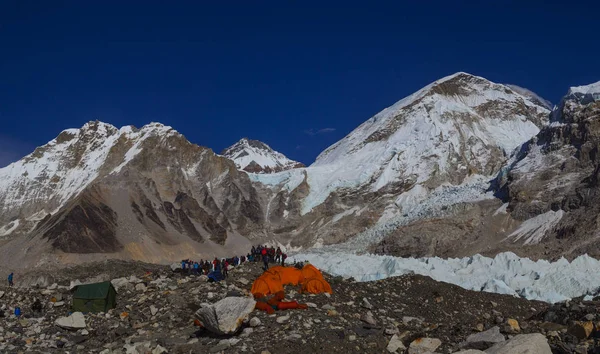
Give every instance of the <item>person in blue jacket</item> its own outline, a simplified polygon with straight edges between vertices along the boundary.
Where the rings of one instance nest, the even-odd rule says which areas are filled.
[[[14,274],[11,272],[8,277],[8,281],[9,287],[12,287],[14,285],[13,282],[13,278]]]

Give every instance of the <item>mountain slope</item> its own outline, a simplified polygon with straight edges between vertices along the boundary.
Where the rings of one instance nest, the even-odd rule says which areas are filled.
[[[432,83],[374,116],[337,143],[323,152],[311,166],[267,176],[251,176],[252,180],[269,188],[270,195],[265,220],[279,221],[280,229],[294,230],[286,235],[293,244],[312,237],[308,243],[331,244],[346,241],[358,234],[366,236],[353,247],[363,249],[401,225],[442,213],[441,209],[460,203],[472,202],[493,197],[485,194],[487,183],[502,167],[516,148],[536,134],[548,121],[549,110],[506,86],[493,83],[485,79],[464,73],[458,73]],[[368,234],[371,229],[378,231]]]
[[[513,242],[534,245],[544,242],[544,247],[552,252],[572,256],[583,253],[589,253],[596,256],[600,255],[599,239],[600,221],[597,217],[599,212],[600,192],[598,181],[598,174],[600,170],[600,159],[598,153],[600,146],[600,82],[590,85],[571,88],[560,104],[553,113],[553,122],[542,130],[535,138],[523,145],[520,153],[507,169],[497,177],[502,188],[497,193],[509,202],[508,209],[512,216],[520,220],[526,220],[523,227],[510,236]]]
[[[266,144],[256,140],[251,140],[244,138],[235,144],[224,150],[221,154],[234,162],[238,168],[247,172],[256,173],[272,173],[296,168],[305,167],[302,163],[291,160],[284,155],[274,150]]]
[[[129,126],[119,129],[104,123],[92,122],[79,129],[65,131],[57,138],[20,161],[0,170],[3,182],[0,186],[0,220],[3,261],[14,262],[18,259],[25,262],[42,254],[63,254],[64,260],[81,259],[81,254],[98,255],[110,253],[115,257],[165,262],[198,252],[206,256],[226,253],[232,250],[246,250],[251,238],[262,230],[261,208],[255,191],[245,173],[240,173],[232,162],[215,154],[210,150],[190,143],[180,134],[169,127],[154,123],[137,130]]]

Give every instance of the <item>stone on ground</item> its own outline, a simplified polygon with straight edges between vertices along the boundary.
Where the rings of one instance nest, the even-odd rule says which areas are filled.
[[[500,343],[505,341],[504,335],[500,333],[499,327],[495,326],[488,330],[480,333],[473,334],[467,337],[466,342],[462,343],[461,346],[462,348],[477,349],[486,349],[495,344]]]
[[[568,333],[576,337],[581,340],[587,339],[590,335],[592,332],[594,328],[594,326],[593,322],[589,321],[584,322],[576,321],[575,323],[568,328]]]
[[[55,324],[60,327],[70,329],[81,329],[86,327],[84,315],[80,312],[74,312],[73,314],[67,317],[61,317],[56,320]]]
[[[541,334],[538,333],[534,334],[526,334],[518,335],[509,340],[502,343],[498,343],[484,352],[488,354],[522,354],[526,353],[537,354],[551,354],[552,352],[546,338]]]
[[[396,334],[391,337],[391,338],[386,348],[387,351],[391,353],[395,353],[399,350],[403,351],[407,349],[406,348],[400,339],[400,337]]]
[[[436,338],[417,338],[410,344],[408,352],[410,354],[425,354],[431,352],[433,352],[442,344],[440,340]]]
[[[254,309],[256,303],[253,299],[245,297],[227,297],[213,304],[201,308],[195,313],[199,320],[206,329],[216,334],[222,335],[227,334],[233,334],[238,330],[242,323]]]

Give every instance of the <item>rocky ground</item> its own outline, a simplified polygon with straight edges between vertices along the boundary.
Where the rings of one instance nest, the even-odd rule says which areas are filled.
[[[10,288],[0,287],[0,353],[39,352],[104,353],[266,353],[372,353],[393,352],[424,353],[428,352],[449,353],[470,349],[496,353],[522,352],[525,345],[534,353],[572,353],[600,353],[600,324],[599,301],[580,301],[551,305],[503,295],[470,291],[422,276],[410,275],[363,283],[326,276],[333,289],[332,296],[301,294],[293,287],[286,287],[286,298],[308,304],[308,309],[279,311],[272,315],[256,310],[251,313],[235,335],[220,336],[194,324],[195,312],[204,304],[213,304],[226,297],[247,295],[253,281],[261,272],[259,264],[245,264],[232,270],[228,280],[218,283],[208,283],[205,276],[189,276],[173,272],[169,267],[113,261],[78,267],[55,274],[50,278],[43,273],[21,277],[23,287]],[[107,313],[74,315],[70,324],[58,319],[69,314],[71,297],[69,286],[76,280],[112,280],[118,290],[117,307]],[[38,298],[44,307],[41,313],[34,313],[30,306]],[[22,308],[23,314],[19,319],[13,315],[15,306]]]

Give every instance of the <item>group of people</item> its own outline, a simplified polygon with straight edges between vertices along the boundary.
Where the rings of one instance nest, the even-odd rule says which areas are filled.
[[[244,256],[235,256],[231,258],[224,258],[220,259],[216,257],[213,261],[205,260],[195,261],[187,259],[181,261],[181,270],[185,273],[199,275],[208,275],[212,272],[218,272],[222,273],[224,278],[228,278],[228,271],[231,265],[237,266],[245,262],[257,262],[262,261],[264,265],[262,269],[267,270],[269,267],[269,263],[280,263],[283,267],[287,258],[287,254],[282,251],[280,247],[275,248],[259,245],[257,246],[252,246],[251,252]]]
[[[224,278],[228,278],[228,270],[231,265],[236,266],[246,261],[246,256],[237,257],[239,256],[235,256],[231,258],[218,259],[216,256],[215,259],[211,261],[207,260],[193,261],[189,259],[183,260],[181,262],[181,267],[182,271],[190,274],[203,275],[201,274],[207,275],[214,271],[222,273]]]
[[[283,266],[285,265],[285,261],[287,258],[287,254],[283,253],[280,247],[275,248],[260,245],[252,247],[251,252],[248,256],[248,258],[252,257],[252,260],[257,261],[262,260],[263,264],[263,269],[266,271],[269,267],[269,263],[279,263]]]

